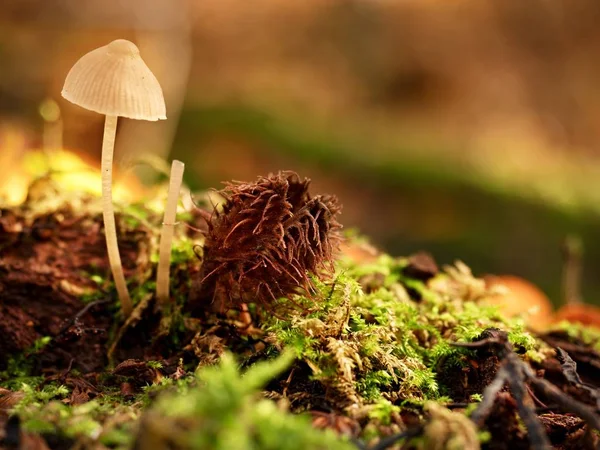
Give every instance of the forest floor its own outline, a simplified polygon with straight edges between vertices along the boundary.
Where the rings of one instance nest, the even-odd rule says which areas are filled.
[[[171,304],[157,304],[154,294],[162,207],[158,201],[118,206],[117,218],[120,252],[136,309],[126,320],[122,315],[108,268],[99,199],[91,196],[64,193],[50,180],[37,181],[23,205],[0,209],[0,448],[275,449],[429,448],[458,449],[597,448],[599,430],[600,332],[563,322],[541,332],[529,330],[524,319],[505,317],[491,299],[498,294],[461,262],[440,269],[428,253],[396,258],[379,251],[356,233],[340,231],[336,216],[339,209],[333,196],[310,196],[307,182],[288,172],[249,183],[227,185],[214,212],[209,201],[179,215],[171,263]]]

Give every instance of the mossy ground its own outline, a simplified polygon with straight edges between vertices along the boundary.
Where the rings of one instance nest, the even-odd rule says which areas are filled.
[[[597,336],[590,330],[567,325],[542,339],[528,332],[522,319],[507,319],[488,301],[492,292],[461,262],[426,274],[413,270],[412,259],[371,252],[363,239],[349,232],[331,280],[313,279],[317,291],[309,298],[294,296],[295,308],[285,308],[281,314],[249,306],[250,322],[247,311],[212,312],[186,308],[193,281],[199,274],[202,237],[192,229],[202,225],[193,211],[181,215],[172,257],[172,303],[161,311],[154,302],[157,245],[161,216],[151,203],[119,207],[117,217],[122,255],[136,309],[125,323],[121,318],[109,278],[97,200],[90,197],[48,195],[48,188],[21,206],[3,210],[0,219],[0,294],[0,329],[4,336],[0,346],[0,437],[8,449],[28,440],[51,448],[226,449],[349,449],[376,444],[380,438],[421,426],[423,430],[411,445],[422,448],[527,448],[527,438],[516,418],[501,425],[489,422],[480,430],[465,418],[499,368],[497,356],[452,346],[451,342],[470,342],[491,326],[506,331],[517,353],[534,368],[551,373],[562,384],[551,345],[571,343],[588,357],[587,377],[598,380]],[[579,428],[562,424],[552,441],[560,446]]]

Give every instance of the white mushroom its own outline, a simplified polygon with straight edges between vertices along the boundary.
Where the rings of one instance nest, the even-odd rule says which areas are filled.
[[[166,118],[166,108],[160,84],[140,56],[138,48],[130,41],[119,39],[88,53],[78,60],[67,75],[61,95],[69,101],[86,109],[106,115],[103,141],[101,166],[102,178],[103,216],[109,261],[123,313],[126,317],[132,312],[132,304],[124,277],[117,241],[112,194],[112,167],[117,121],[119,116],[133,119],[154,121]]]

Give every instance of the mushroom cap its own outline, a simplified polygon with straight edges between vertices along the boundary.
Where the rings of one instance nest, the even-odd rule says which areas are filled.
[[[166,109],[163,94],[159,82],[143,61],[135,44],[127,40],[119,39],[88,53],[79,59],[68,73],[62,92],[63,97],[73,103],[86,109],[102,114],[142,120],[154,121],[166,118]]]

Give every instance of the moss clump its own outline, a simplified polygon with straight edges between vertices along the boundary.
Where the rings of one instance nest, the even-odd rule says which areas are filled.
[[[33,375],[33,367],[35,363],[35,354],[39,352],[50,343],[52,339],[48,335],[44,337],[37,339],[31,347],[23,352],[8,357],[6,363],[6,369],[0,372],[0,387],[9,389],[18,390],[24,384],[28,386],[39,386],[42,382],[44,377]]]
[[[582,325],[577,323],[573,323],[565,321],[561,321],[553,326],[549,332],[562,332],[570,339],[581,343],[592,348],[598,352],[600,352],[600,330]]]
[[[452,412],[436,403],[432,402],[428,402],[425,406],[425,410],[429,413],[429,418],[423,429],[423,435],[416,448],[424,450],[479,450],[480,446],[480,442],[476,426],[464,414]]]
[[[503,318],[496,308],[482,304],[490,294],[482,281],[475,278],[464,264],[458,263],[426,282],[406,277],[403,272],[408,260],[384,255],[367,264],[340,261],[334,283],[318,285],[320,292],[319,308],[309,314],[294,311],[287,320],[272,318],[264,325],[268,332],[268,341],[277,348],[294,347],[311,372],[309,377],[325,386],[330,406],[360,419],[373,416],[373,411],[381,411],[382,399],[394,405],[418,405],[428,400],[449,403],[446,386],[440,383],[439,375],[445,373],[449,368],[466,366],[471,352],[449,345],[454,341],[470,341],[488,327],[500,327],[508,331],[511,341],[534,357],[540,346],[518,320],[509,321]],[[371,292],[364,292],[361,280],[379,279],[379,287],[370,285]],[[304,408],[311,408],[310,402],[301,403]]]
[[[261,397],[261,388],[289,366],[295,358],[294,352],[287,352],[274,360],[257,363],[244,373],[240,372],[234,356],[226,352],[218,365],[204,368],[181,379],[163,378],[126,402],[115,392],[107,393],[96,399],[80,404],[71,404],[73,391],[63,385],[51,384],[39,389],[25,384],[21,385],[19,400],[11,411],[19,416],[25,432],[53,436],[55,440],[86,448],[96,448],[100,445],[118,449],[139,448],[211,449],[218,450],[232,449],[299,450],[351,450],[356,448],[346,439],[341,438],[330,430],[319,430],[313,427],[309,416],[294,415],[287,410],[285,402],[278,404]],[[150,366],[159,367],[154,361]],[[140,407],[148,408],[144,413]],[[158,396],[157,402],[150,401]]]
[[[231,354],[224,354],[218,366],[204,368],[198,372],[196,384],[180,392],[162,397],[142,418],[137,439],[137,448],[150,448],[145,445],[173,445],[177,448],[202,448],[219,450],[234,449],[245,450],[258,449],[273,450],[316,449],[348,450],[356,448],[346,440],[338,438],[332,431],[320,431],[313,428],[308,417],[295,416],[285,411],[285,405],[277,405],[271,400],[261,399],[260,389],[292,363],[295,357],[292,351],[274,360],[255,364],[243,375],[239,373],[235,360]]]

